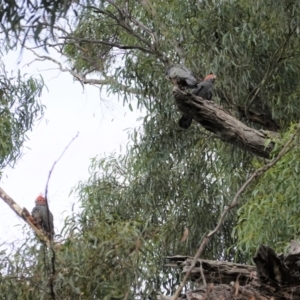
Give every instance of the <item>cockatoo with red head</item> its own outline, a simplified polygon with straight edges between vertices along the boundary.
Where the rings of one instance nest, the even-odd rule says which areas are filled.
[[[36,206],[34,207],[32,211],[32,215],[35,220],[46,233],[50,235],[50,237],[53,237],[54,233],[53,218],[53,216],[51,212],[47,210],[47,205],[46,200],[41,194],[36,198],[35,202]]]
[[[206,76],[203,81],[199,83],[195,89],[193,89],[192,94],[196,95],[200,97],[205,100],[211,100],[213,95],[214,86],[214,82],[216,78],[216,74],[211,74],[207,76]],[[183,114],[179,121],[179,126],[185,129],[189,128],[191,124],[193,119],[192,115],[187,114]]]

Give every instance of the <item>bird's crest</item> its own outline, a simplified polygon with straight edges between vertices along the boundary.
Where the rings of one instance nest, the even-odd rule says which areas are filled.
[[[203,81],[210,80],[215,80],[217,76],[214,74],[210,74],[206,76]]]
[[[42,194],[38,194],[40,195],[36,198],[35,203],[38,204],[45,204],[46,203],[46,199],[44,198]]]

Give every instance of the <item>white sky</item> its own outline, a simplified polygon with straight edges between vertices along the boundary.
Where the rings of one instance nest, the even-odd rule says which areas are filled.
[[[131,112],[127,107],[122,107],[122,101],[118,102],[117,97],[110,95],[109,97],[102,93],[101,97],[97,88],[90,86],[85,86],[84,92],[80,83],[73,80],[72,75],[54,70],[55,65],[49,62],[35,63],[28,67],[24,66],[33,59],[32,54],[24,51],[20,65],[17,65],[18,53],[10,53],[4,60],[7,70],[15,70],[19,68],[25,73],[32,75],[41,74],[48,88],[43,91],[41,101],[46,107],[44,118],[36,124],[32,132],[28,134],[29,139],[25,145],[24,154],[13,169],[7,167],[4,171],[0,186],[22,207],[26,207],[31,212],[34,205],[34,201],[40,192],[44,192],[48,174],[54,162],[60,155],[72,138],[79,132],[79,136],[72,144],[56,166],[52,174],[48,189],[49,206],[54,216],[56,234],[60,232],[64,220],[70,213],[72,204],[76,203],[75,195],[69,196],[70,190],[81,180],[89,178],[88,168],[90,164],[90,159],[96,156],[102,157],[104,153],[119,152],[121,145],[124,151],[128,142],[126,129],[138,126],[137,118],[142,114],[135,110]],[[24,222],[9,207],[6,203],[0,200],[0,244],[22,240],[22,229]]]

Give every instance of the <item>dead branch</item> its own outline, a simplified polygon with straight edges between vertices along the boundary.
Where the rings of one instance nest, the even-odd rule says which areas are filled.
[[[294,253],[295,247],[299,248],[299,243],[292,241],[290,247],[290,253],[286,255],[277,255],[274,250],[267,246],[261,245],[253,259],[255,266],[228,262],[224,261],[215,261],[198,259],[196,265],[190,273],[189,278],[192,282],[198,282],[201,277],[205,276],[208,282],[208,286],[202,285],[195,290],[186,292],[184,296],[178,299],[202,299],[213,300],[217,299],[236,300],[270,300],[279,299],[283,300],[300,299],[300,274],[299,270],[300,252]],[[179,268],[185,273],[189,272],[193,263],[194,258],[190,257],[177,255],[168,257],[168,262],[165,267]]]
[[[295,139],[296,135],[300,130],[300,124],[299,122],[297,128],[289,140],[285,145],[277,156],[272,160],[268,163],[262,167],[256,170],[246,181],[237,192],[232,201],[230,205],[225,208],[221,215],[216,227],[205,236],[199,248],[196,253],[189,269],[185,275],[180,285],[173,296],[173,300],[177,300],[179,296],[181,291],[190,275],[198,260],[200,256],[203,252],[205,248],[208,243],[212,238],[220,229],[227,215],[234,207],[238,205],[239,198],[241,195],[252,182],[256,178],[263,174],[277,163],[286,153],[290,151],[291,147],[290,146],[294,139]]]
[[[269,132],[254,129],[245,125],[216,103],[212,101],[205,100],[188,92],[182,91],[175,87],[174,87],[173,92],[175,100],[179,110],[193,116],[193,119],[200,124],[206,129],[216,135],[222,140],[240,148],[265,158],[269,158],[275,144],[273,140],[275,135],[279,139],[279,134],[275,132]]]
[[[78,137],[79,133],[78,131],[77,133],[71,140],[65,148],[59,157],[53,164],[51,169],[50,169],[46,184],[45,193],[45,199],[47,200],[48,189],[48,185],[53,171],[54,169],[54,168],[59,161],[62,157],[66,151],[75,139]],[[48,202],[46,201],[47,202],[47,206],[48,206]]]
[[[49,247],[50,245],[50,240],[48,235],[45,235],[44,231],[40,228],[26,208],[22,208],[4,191],[1,187],[0,189],[0,197],[12,210],[28,224],[42,241]]]
[[[50,222],[50,214],[48,200],[47,196],[48,192],[48,187],[51,176],[55,166],[63,156],[66,151],[75,139],[78,137],[79,133],[77,133],[71,140],[65,148],[59,157],[53,164],[49,172],[49,173],[46,184],[45,190],[45,194],[46,204],[48,216],[48,222]],[[54,289],[54,280],[56,272],[55,263],[56,257],[56,253],[54,248],[52,244],[50,244],[50,247],[52,255],[51,259],[52,275],[49,279],[49,283],[51,294],[51,295],[54,300],[57,299],[57,296]],[[52,235],[50,235],[50,239],[52,239]],[[48,224],[48,225],[50,229],[50,224]]]
[[[239,279],[240,284],[245,285],[254,279],[258,279],[255,266],[224,261],[217,261],[201,259],[197,259],[197,262],[190,275],[189,279],[193,282],[198,282],[201,277],[201,280],[204,275],[206,278],[207,284],[203,283],[204,286],[211,283],[216,284],[230,284],[238,279]],[[193,257],[177,255],[166,257],[168,261],[165,267],[176,268],[180,268],[184,274],[189,271],[193,261]]]

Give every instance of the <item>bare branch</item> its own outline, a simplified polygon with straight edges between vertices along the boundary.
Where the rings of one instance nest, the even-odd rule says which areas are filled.
[[[42,241],[49,247],[50,245],[50,241],[49,236],[45,235],[44,231],[39,226],[31,215],[26,208],[22,208],[3,190],[0,186],[0,198],[4,200],[5,204],[6,202],[10,208],[20,217],[29,225]]]
[[[136,45],[125,45],[117,43],[107,42],[109,41],[103,41],[88,39],[79,38],[67,37],[60,37],[60,39],[71,40],[73,40],[77,42],[84,42],[94,44],[100,44],[118,48],[119,49],[132,50],[136,49],[146,53],[153,54],[153,51],[150,50],[146,48]]]
[[[47,195],[48,193],[48,187],[51,176],[54,169],[54,168],[59,161],[62,157],[73,141],[78,137],[79,133],[77,133],[68,144],[63,151],[57,160],[53,163],[52,167],[49,172],[48,178],[46,184],[45,193],[46,205],[48,217],[48,223],[49,223],[50,223],[50,214]],[[56,253],[54,248],[52,244],[50,244],[51,246],[50,248],[52,253],[51,262],[52,271],[52,275],[49,279],[49,283],[51,295],[54,300],[57,299],[57,296],[54,289],[54,281],[56,273],[55,264],[56,257]],[[52,235],[50,233],[50,239],[52,239]],[[51,229],[50,224],[49,224],[48,224],[49,229],[50,227]]]
[[[203,271],[202,260],[200,263],[200,271],[201,277],[203,281],[203,285],[206,286],[207,284],[205,276]]]
[[[113,1],[108,0],[108,1],[111,5],[115,7],[119,14],[119,18],[107,10],[105,11],[97,9],[96,8],[95,12],[99,12],[105,14],[117,22],[119,26],[120,26],[127,32],[131,35],[138,39],[139,41],[143,43],[151,49],[152,47],[151,43],[147,40],[141,35],[136,32],[130,25],[127,21],[127,19],[131,20],[133,23],[149,34],[153,39],[153,34],[151,30],[146,26],[132,17],[132,15],[126,9],[126,7],[124,11],[119,8]],[[150,53],[154,52],[156,51],[150,51],[152,52]],[[125,5],[126,6],[126,2]]]
[[[190,276],[190,281],[199,283],[202,277],[206,277],[209,283],[218,284],[229,284],[239,279],[240,284],[244,285],[248,283],[252,279],[258,280],[256,272],[256,267],[252,265],[248,265],[240,263],[221,261],[217,261],[201,259],[198,259],[198,264],[193,270]],[[173,268],[181,268],[182,273],[186,273],[190,268],[193,258],[188,256],[175,255],[173,256],[168,256],[165,258],[169,261],[163,266]],[[216,276],[215,270],[218,270],[218,276]],[[208,284],[203,283],[204,286]]]
[[[30,51],[38,58],[28,63],[27,65],[29,65],[35,61],[44,61],[48,60],[56,64],[61,72],[67,72],[74,76],[75,78],[83,84],[96,85],[108,85],[113,84],[118,85],[118,88],[122,91],[135,95],[137,95],[141,93],[139,89],[126,86],[121,84],[111,76],[108,76],[102,75],[106,77],[104,79],[86,78],[85,74],[82,75],[69,68],[64,68],[60,62],[53,58],[49,56],[45,55],[40,55],[35,51],[31,48],[30,48],[26,46],[23,47]]]
[[[57,160],[53,163],[52,167],[49,172],[48,178],[46,183],[45,194],[45,199],[47,200],[48,189],[48,185],[53,171],[54,169],[54,168],[59,161],[62,157],[66,151],[75,139],[78,137],[79,133],[78,131],[77,133],[71,140],[65,148]],[[48,207],[48,202],[47,205]]]
[[[193,260],[189,269],[186,273],[180,285],[173,296],[173,300],[177,300],[181,291],[190,275],[198,260],[200,256],[203,252],[205,248],[208,243],[212,238],[220,229],[227,215],[234,207],[238,205],[240,195],[243,193],[253,180],[261,175],[267,171],[277,163],[286,153],[290,151],[291,147],[290,146],[294,139],[296,135],[300,130],[300,123],[298,123],[297,129],[286,144],[275,158],[268,163],[262,167],[256,170],[245,182],[237,192],[232,201],[230,205],[225,208],[220,217],[218,223],[215,228],[206,235],[203,240],[193,259]]]
[[[248,299],[255,299],[274,300],[274,295],[276,295],[276,299],[287,300],[296,299],[300,299],[299,273],[296,264],[299,260],[300,256],[299,252],[294,253],[290,253],[286,255],[280,254],[276,254],[272,248],[264,245],[260,245],[253,260],[255,266],[222,261],[216,261],[199,259],[197,265],[190,275],[191,282],[198,282],[201,277],[201,269],[198,265],[203,266],[203,272],[210,283],[208,286],[198,286],[196,290],[186,292],[180,299]],[[191,257],[177,255],[168,257],[168,263],[164,266],[175,268],[180,268],[184,274],[190,269],[193,258]]]

